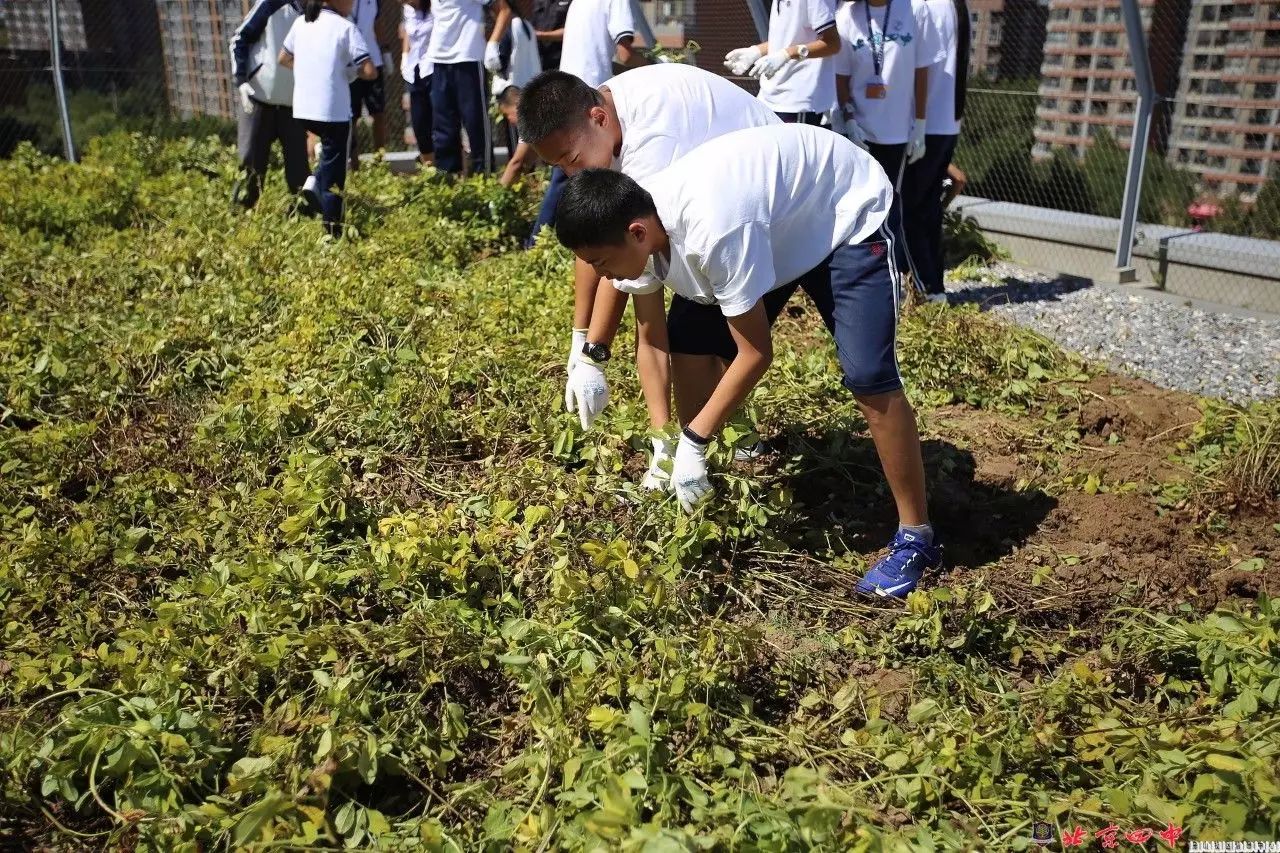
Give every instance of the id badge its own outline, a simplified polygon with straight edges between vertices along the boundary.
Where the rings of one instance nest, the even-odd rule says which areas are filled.
[[[872,100],[880,100],[887,98],[887,87],[883,81],[878,78],[874,78],[866,85],[866,98]]]

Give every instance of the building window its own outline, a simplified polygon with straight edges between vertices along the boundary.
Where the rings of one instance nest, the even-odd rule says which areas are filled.
[[[1091,101],[1089,109],[1090,116],[1106,116],[1108,113],[1108,103],[1104,101]]]
[[[1243,146],[1245,150],[1257,150],[1261,151],[1266,149],[1267,138],[1266,134],[1258,133],[1245,134]]]
[[[1073,77],[1071,85],[1071,92],[1083,93],[1088,91],[1088,78],[1080,77]]]
[[[1270,100],[1275,98],[1277,89],[1275,82],[1261,82],[1255,84],[1254,91],[1254,98],[1260,100]],[[1232,84],[1233,89],[1236,87]]]
[[[1114,7],[1110,7],[1103,10],[1102,20],[1104,23],[1113,24],[1120,23],[1122,18],[1121,9]]]
[[[1091,47],[1094,43],[1094,32],[1090,30],[1091,31],[1082,31],[1077,33],[1076,44],[1079,47]]]
[[[1262,172],[1262,161],[1255,159],[1249,159],[1242,162],[1241,173],[1247,175],[1260,175]]]
[[[1084,23],[1097,23],[1097,10],[1093,8],[1086,8],[1081,10],[1081,15],[1080,20]]]
[[[1074,70],[1087,70],[1090,68],[1091,60],[1091,55],[1086,54],[1075,55],[1073,62],[1073,66]]]
[[[1110,93],[1112,90],[1112,78],[1099,78],[1094,80],[1093,91],[1099,93]]]
[[[1120,34],[1117,32],[1112,32],[1108,31],[1101,34],[1101,42],[1102,46],[1112,48],[1119,46],[1120,40]]]

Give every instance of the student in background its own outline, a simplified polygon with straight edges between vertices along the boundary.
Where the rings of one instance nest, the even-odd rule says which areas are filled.
[[[907,168],[902,193],[904,228],[907,253],[915,283],[931,301],[945,302],[942,232],[945,206],[949,201],[937,190],[946,180],[963,188],[963,172],[951,171],[951,162],[961,129],[966,98],[970,27],[969,12],[965,0],[926,0],[924,5],[939,35],[945,58],[928,69],[929,83],[926,124],[925,149],[922,157]]]
[[[502,34],[499,44],[500,68],[495,73],[492,87],[495,98],[509,86],[524,88],[542,69],[535,29],[525,10],[529,0],[510,0],[514,12],[506,32]]]
[[[836,85],[840,108],[832,114],[832,126],[860,147],[867,148],[895,184],[895,204],[890,216],[890,229],[895,237],[895,250],[899,271],[909,269],[902,224],[903,210],[901,194],[905,166],[924,156],[929,77],[928,68],[945,58],[945,51],[922,0],[855,0],[842,6],[837,15],[837,27],[843,45],[835,61]]]
[[[535,0],[531,18],[537,37],[542,70],[555,70],[559,69],[563,46],[564,28],[570,5],[572,0]]]
[[[431,92],[432,63],[426,58],[427,46],[433,26],[433,18],[430,9],[430,0],[406,0],[403,5],[401,72],[410,99],[410,119],[421,163],[431,165],[433,158],[433,138]]]
[[[836,102],[831,58],[840,50],[839,38],[835,28],[835,0],[776,0],[769,21],[768,42],[729,51],[724,64],[736,76],[748,75],[760,80],[759,98],[784,121],[817,125]]]
[[[384,74],[384,65],[390,65],[390,53],[382,49],[377,38],[376,25],[380,5],[379,0],[354,0],[349,17],[358,28],[370,52],[370,58],[378,72],[372,80],[356,79],[351,84],[352,119],[353,125],[350,154],[350,169],[358,169],[358,137],[354,125],[366,110],[370,116],[373,127],[373,145],[375,150],[386,149],[388,140],[387,118],[385,113],[386,95],[386,80]]]
[[[508,86],[496,95],[497,104],[502,115],[507,133],[508,150],[512,152],[499,181],[502,186],[508,187],[537,164],[539,159],[531,146],[520,139],[517,131],[518,123],[518,112],[523,90],[515,86]]]
[[[321,212],[326,230],[335,238],[341,236],[343,217],[342,191],[345,185],[347,157],[353,127],[350,82],[355,79],[373,80],[378,75],[365,42],[358,29],[345,17],[351,14],[352,0],[306,0],[303,18],[296,21],[286,37],[279,56],[280,64],[294,71],[294,117],[319,138],[318,162],[314,173],[303,191]]]
[[[574,0],[567,14],[564,29],[563,49],[560,59],[560,71],[578,78],[593,90],[613,76],[613,60],[624,66],[632,65],[635,24],[629,0]],[[566,176],[564,169],[557,165],[553,167],[548,187],[528,241],[531,245],[543,227],[554,224],[555,211]]]
[[[511,10],[506,0],[433,0],[432,11],[435,21],[428,46],[427,59],[433,64],[432,85],[433,127],[436,168],[450,174],[460,174],[463,170],[462,130],[466,131],[470,146],[471,174],[488,173],[493,165],[484,70],[495,71],[500,67],[499,41],[509,25]],[[493,31],[486,42],[484,12],[491,5],[496,15]]]
[[[303,9],[302,0],[257,0],[249,14],[237,29],[232,39],[233,81],[237,87],[242,109],[238,118],[238,151],[244,176],[233,189],[233,199],[246,208],[253,208],[259,199],[273,141],[280,143],[287,184],[291,193],[297,194],[306,178],[308,162],[305,129],[293,118],[293,71],[280,65],[278,57],[285,38]]]

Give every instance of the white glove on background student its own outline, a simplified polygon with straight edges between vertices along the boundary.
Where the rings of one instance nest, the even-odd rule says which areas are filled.
[[[494,73],[498,72],[501,68],[501,61],[498,42],[491,41],[486,43],[484,58],[483,62],[484,66],[489,72]]]
[[[710,482],[706,456],[707,447],[699,445],[682,435],[676,450],[671,477],[674,491],[682,509],[687,513],[692,512],[696,505],[708,496],[712,490]]]
[[[867,150],[867,137],[865,132],[852,116],[852,110],[848,105],[844,107],[836,107],[828,113],[828,119],[833,130],[848,139],[862,149]]]
[[[788,64],[794,61],[786,48],[770,52],[769,54],[756,60],[748,72],[748,76],[760,79],[770,79]]]
[[[927,128],[926,121],[922,119],[916,119],[912,126],[907,148],[907,164],[913,164],[924,157],[926,151],[926,138]]]
[[[608,404],[609,398],[609,388],[604,372],[599,366],[587,359],[578,359],[569,376],[566,398],[567,407],[570,412],[577,412],[584,431],[589,430],[594,421]]]
[[[240,101],[243,111],[247,114],[253,114],[255,107],[255,103],[252,97],[253,89],[252,83],[245,82],[238,85],[238,92]]]
[[[665,437],[653,437],[652,442],[651,462],[648,470],[641,484],[643,489],[654,491],[670,491],[672,483],[672,476],[669,470],[672,465],[672,453],[671,440]]]
[[[573,370],[580,357],[583,347],[587,341],[588,329],[574,329],[572,333],[571,346],[566,365],[566,379],[565,408],[567,412],[574,412],[573,402],[567,378],[572,375]]]
[[[725,55],[724,66],[735,76],[744,76],[755,62],[763,56],[758,46],[751,46],[732,50]]]

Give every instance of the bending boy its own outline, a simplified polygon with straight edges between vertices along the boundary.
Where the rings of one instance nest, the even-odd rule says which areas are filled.
[[[894,351],[898,292],[891,240],[884,226],[893,198],[892,183],[872,157],[838,134],[806,125],[780,125],[738,131],[711,140],[646,182],[647,190],[625,175],[602,169],[585,170],[568,181],[557,211],[556,235],[579,259],[635,296],[640,349],[672,354],[677,412],[684,429],[674,456],[671,483],[686,512],[711,491],[705,450],[711,439],[764,375],[772,360],[771,326],[793,292],[801,287],[811,296],[834,340],[844,379],[865,417],[896,503],[900,525],[887,553],[856,586],[860,592],[903,597],[915,587],[924,571],[941,564],[941,551],[928,520],[921,448],[913,411],[903,391]],[[637,358],[651,412],[665,408],[668,378],[662,357]],[[662,284],[681,297],[664,318]],[[615,332],[620,312],[609,319]]]

